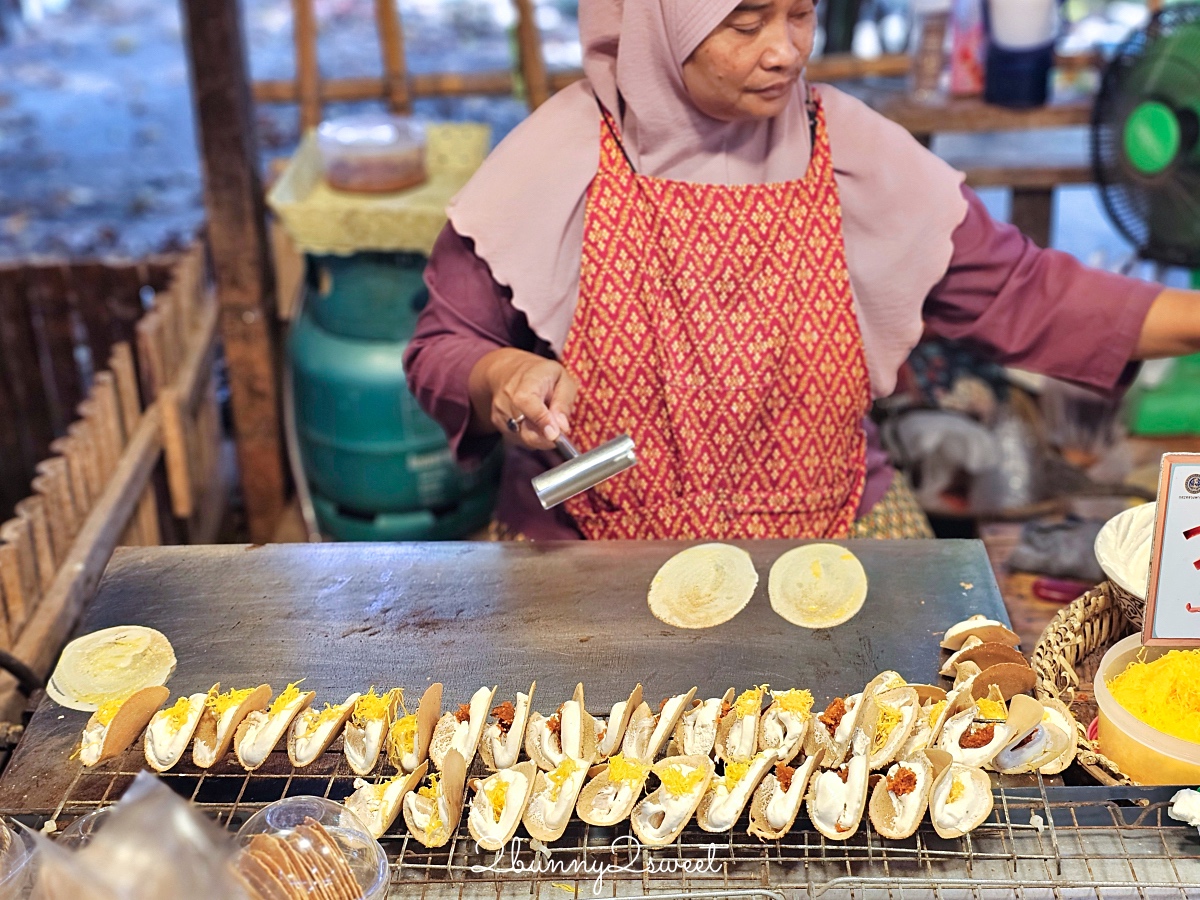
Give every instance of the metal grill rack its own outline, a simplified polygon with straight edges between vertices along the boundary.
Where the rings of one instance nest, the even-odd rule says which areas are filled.
[[[804,825],[804,813],[784,840],[762,843],[746,834],[746,818],[730,833],[708,834],[691,825],[676,844],[660,849],[640,849],[628,828],[601,829],[574,821],[562,839],[548,848],[517,841],[502,856],[477,849],[463,824],[447,846],[431,851],[405,835],[401,819],[382,841],[392,863],[393,896],[434,900],[450,898],[682,897],[788,898],[805,896],[860,900],[915,898],[990,900],[1003,897],[1064,900],[1125,898],[1185,900],[1200,897],[1200,840],[1197,831],[1167,817],[1169,789],[1067,787],[1042,784],[1029,788],[996,787],[994,811],[989,821],[962,839],[942,840],[926,825],[904,842],[882,839],[865,818],[856,836],[844,843],[830,841]],[[207,772],[185,764],[162,776],[165,783],[231,830],[270,801],[306,793],[341,801],[353,791],[354,777],[341,754],[332,751],[304,770],[294,770],[280,752],[254,773],[245,773],[231,757]],[[132,751],[97,770],[79,771],[67,780],[57,808],[32,811],[16,816],[35,826],[52,817],[61,828],[73,818],[116,801],[140,769],[141,755]]]

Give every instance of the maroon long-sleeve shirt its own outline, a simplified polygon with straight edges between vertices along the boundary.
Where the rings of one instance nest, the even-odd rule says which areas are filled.
[[[1088,268],[1067,253],[1039,248],[1012,226],[994,221],[973,190],[963,187],[969,210],[953,236],[953,254],[945,276],[932,290],[922,310],[927,330],[932,334],[969,343],[990,359],[1106,392],[1115,390],[1136,346],[1147,311],[1161,289],[1158,285]],[[408,384],[422,407],[445,429],[455,456],[463,466],[475,464],[494,447],[500,436],[469,433],[472,411],[468,390],[468,374],[483,355],[500,347],[514,347],[554,358],[551,348],[530,329],[524,315],[511,304],[511,291],[494,280],[485,262],[476,255],[472,244],[447,225],[436,242],[424,275],[431,295],[404,358]],[[496,515],[505,525],[537,540],[581,537],[565,510],[543,511],[534,494],[529,479],[560,461],[556,455],[508,447]],[[873,424],[867,421],[867,483],[858,513],[861,518],[884,494],[894,475]]]

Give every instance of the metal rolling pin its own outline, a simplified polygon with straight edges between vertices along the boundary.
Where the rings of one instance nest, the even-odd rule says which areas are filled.
[[[581,454],[564,435],[554,443],[566,462],[533,478],[532,483],[539,500],[544,508],[548,510],[633,466],[637,462],[633,439],[627,435],[621,435],[600,446]]]

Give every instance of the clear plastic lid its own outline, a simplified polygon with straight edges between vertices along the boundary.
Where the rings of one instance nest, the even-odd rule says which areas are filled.
[[[352,154],[357,153],[375,154],[424,146],[426,141],[425,130],[421,124],[412,119],[378,113],[368,113],[325,120],[318,128],[318,140],[323,151]]]
[[[341,804],[316,796],[295,796],[276,801],[256,813],[239,829],[236,839],[241,850],[237,863],[240,872],[251,879],[262,866],[280,880],[308,895],[383,900],[389,891],[389,869],[385,851],[356,817]],[[303,864],[302,871],[288,864],[288,860],[297,856]],[[257,836],[265,836],[268,840],[255,842]]]
[[[95,809],[77,818],[59,834],[56,843],[60,846],[73,850],[78,850],[90,843],[95,834],[104,824],[110,820],[114,806],[103,806]]]
[[[36,851],[33,836],[23,829],[10,828],[7,823],[0,821],[0,900],[15,900],[29,896],[34,868],[31,864]]]

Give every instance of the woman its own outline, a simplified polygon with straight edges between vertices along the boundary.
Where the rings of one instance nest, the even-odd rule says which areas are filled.
[[[431,297],[406,356],[409,384],[424,408],[442,424],[460,461],[479,459],[502,435],[510,441],[496,517],[503,533],[534,538],[739,538],[925,535],[929,526],[890,467],[866,418],[872,400],[892,393],[899,368],[924,330],[974,342],[999,360],[1107,391],[1116,388],[1129,359],[1200,351],[1200,297],[1086,269],[1064,254],[1037,249],[1010,227],[994,223],[957,174],[896,126],[832,87],[810,88],[802,78],[816,28],[813,0],[582,0],[579,11],[586,81],[560,92],[503,141],[455,201],[426,271]],[[637,442],[639,465],[549,513],[541,511],[528,480],[561,459],[549,448],[566,432],[585,450],[625,431]]]

